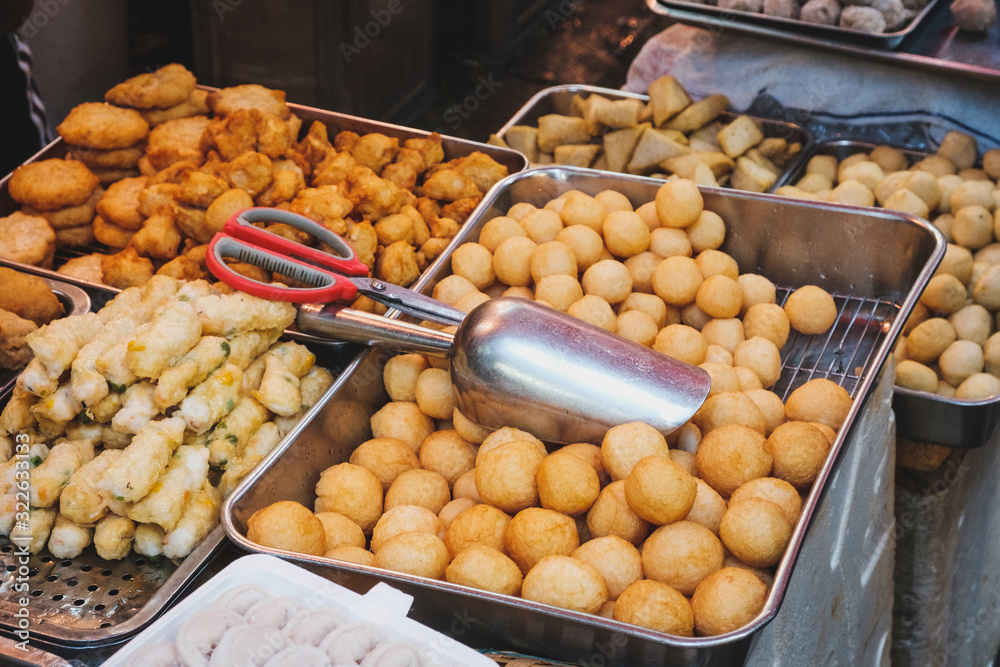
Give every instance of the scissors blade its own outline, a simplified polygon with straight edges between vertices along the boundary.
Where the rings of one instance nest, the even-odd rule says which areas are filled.
[[[421,319],[456,326],[462,323],[465,317],[466,313],[417,292],[391,284],[381,280],[366,278],[350,278],[360,293],[389,307]]]

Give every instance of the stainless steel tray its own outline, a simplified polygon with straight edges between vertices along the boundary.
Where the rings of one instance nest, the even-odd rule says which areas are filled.
[[[549,114],[570,115],[572,98],[578,94],[598,94],[611,100],[630,99],[638,99],[648,103],[648,95],[601,87],[581,84],[564,84],[543,89],[530,98],[498,132],[497,136],[503,139],[510,128],[517,125],[528,125],[537,126],[539,117]],[[802,147],[798,154],[790,160],[789,164],[779,177],[778,182],[789,172],[798,168],[804,155],[812,150],[814,143],[812,135],[806,128],[792,123],[750,116],[761,123],[766,138],[778,137],[786,139],[789,144],[799,142]],[[730,121],[742,114],[727,111],[720,115],[720,119]],[[601,174],[615,174],[615,172],[587,168],[586,171]]]
[[[730,13],[715,15],[671,7],[662,0],[646,0],[647,5],[653,13],[666,19],[706,29],[715,34],[729,31],[786,43],[849,55],[865,61],[883,62],[912,69],[957,76],[1000,84],[1000,50],[995,48],[1000,32],[1000,24],[994,25],[986,36],[959,31],[950,15],[949,2],[933,2],[926,9],[927,15],[893,50],[836,40],[766,25],[733,19]],[[757,48],[768,48],[763,44]]]
[[[809,160],[813,157],[819,155],[829,155],[835,157],[839,162],[852,155],[859,153],[869,153],[880,145],[890,145],[843,139],[817,143],[812,149],[801,161],[794,170],[788,170],[777,182],[774,190],[785,185],[793,185],[805,176]],[[925,151],[910,148],[896,148],[906,156],[910,165],[934,153],[930,150]]]
[[[895,386],[893,400],[893,408],[896,415],[898,436],[948,447],[967,449],[979,448],[989,442],[1000,424],[1000,395],[986,399],[973,401],[945,397]],[[808,158],[814,155],[833,155],[839,160],[860,152],[870,152],[877,144],[845,140],[819,143],[794,173],[789,174],[786,184],[793,184],[804,175]],[[900,148],[912,164],[934,153]]]
[[[753,12],[725,9],[718,6],[680,0],[646,0],[654,12],[670,15],[675,11],[698,15],[708,16],[737,25],[755,25],[770,29],[777,33],[799,33],[821,39],[835,40],[852,44],[887,49],[893,49],[899,46],[903,40],[914,32],[941,0],[932,0],[915,15],[906,26],[895,31],[876,34],[835,26],[811,23],[800,19],[782,18]]]
[[[705,205],[726,220],[729,231],[723,249],[734,256],[742,270],[762,273],[786,290],[807,283],[819,284],[834,294],[841,313],[836,328],[825,336],[793,335],[783,352],[783,372],[776,391],[783,396],[812,377],[828,377],[847,388],[855,401],[828,459],[804,503],[803,510],[761,613],[744,628],[715,638],[679,638],[601,618],[431,580],[261,547],[246,538],[246,521],[255,510],[280,500],[293,500],[312,507],[315,483],[324,468],[347,460],[353,448],[371,436],[368,418],[387,401],[381,373],[389,354],[377,348],[356,360],[340,377],[324,410],[296,439],[279,445],[282,451],[248,477],[223,506],[223,522],[231,539],[246,550],[279,555],[322,572],[329,578],[361,591],[384,579],[416,596],[413,616],[435,628],[458,635],[475,645],[504,645],[523,652],[561,659],[620,665],[682,665],[732,664],[746,651],[747,640],[777,614],[808,525],[844,445],[919,294],[943,256],[945,245],[942,235],[925,221],[893,212],[837,206],[715,188],[703,188]],[[492,191],[474,217],[459,234],[455,244],[476,239],[483,224],[520,200],[540,205],[570,188],[593,194],[610,187],[624,194],[636,205],[652,200],[661,183],[653,179],[570,168],[546,167],[508,177]],[[450,257],[443,256],[431,266],[415,287],[427,293],[450,272]],[[846,241],[851,243],[852,253],[840,253]]]

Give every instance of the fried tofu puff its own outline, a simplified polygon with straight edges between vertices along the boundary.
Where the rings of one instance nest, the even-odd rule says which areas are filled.
[[[129,518],[113,514],[109,514],[100,520],[96,525],[93,538],[93,543],[98,554],[104,560],[120,560],[126,557],[131,550],[135,534],[136,527],[134,522]]]
[[[49,536],[57,515],[56,511],[52,509],[30,508],[26,527],[16,523],[11,533],[11,540],[20,545],[27,542],[29,554],[36,554],[43,549]]]
[[[139,328],[127,346],[126,358],[130,369],[139,377],[148,378],[156,378],[165,370],[176,362],[201,339],[202,327],[198,314],[190,302],[179,301],[170,304],[147,324]]]
[[[151,493],[133,505],[128,512],[128,517],[139,523],[151,523],[159,525],[166,531],[172,530],[180,519],[187,499],[199,490],[207,479],[209,469],[208,452],[204,447],[197,446],[181,445],[174,453],[164,472],[160,475]]]
[[[281,441],[282,434],[275,422],[265,422],[253,434],[235,458],[230,459],[218,485],[223,497],[227,497],[241,480]]]
[[[50,377],[58,378],[70,365],[82,347],[99,332],[102,325],[100,318],[95,313],[85,313],[56,320],[27,335],[26,340],[36,357],[44,366]]]
[[[56,504],[63,489],[77,470],[94,458],[94,443],[91,439],[84,441],[68,441],[58,444],[51,448],[49,456],[31,472],[30,497],[30,506],[46,508]]]
[[[146,424],[132,437],[131,442],[120,457],[110,465],[99,483],[98,487],[106,498],[126,502],[136,502],[148,494],[155,484],[160,474],[166,466],[173,452],[182,442],[185,425],[182,419],[175,417],[157,421],[151,421]]]
[[[25,340],[25,336],[37,329],[37,325],[30,320],[24,319],[9,311],[0,309],[0,368],[9,369],[17,369],[28,363],[32,357],[32,353]]]
[[[45,324],[62,315],[64,311],[63,306],[50,287],[39,277],[0,266],[0,283],[5,287],[0,293],[0,309],[8,311],[22,318],[30,320],[39,326]]]
[[[202,323],[203,333],[207,335],[220,335],[228,337],[259,329],[285,329],[295,320],[296,308],[290,303],[270,301],[238,292],[233,294],[218,296],[208,296],[195,299],[192,303]]]
[[[211,373],[203,382],[198,385],[181,401],[177,416],[183,420],[189,430],[197,434],[203,433],[235,407],[242,385],[242,370],[237,366],[228,362]]]
[[[200,490],[192,496],[185,506],[181,518],[174,529],[166,534],[163,539],[163,554],[169,558],[178,559],[187,556],[194,548],[211,530],[217,522],[221,505],[221,496],[218,490],[214,488],[206,481]]]
[[[59,504],[60,514],[79,524],[93,524],[107,513],[108,505],[97,486],[108,467],[123,454],[123,450],[115,449],[105,449],[99,455],[76,470],[59,496]]]
[[[91,545],[94,529],[90,526],[77,524],[62,514],[57,516],[48,541],[48,549],[53,556],[60,559],[68,559],[78,557],[87,546]]]
[[[205,336],[173,365],[165,369],[158,378],[154,394],[155,405],[161,412],[181,401],[189,389],[201,382],[214,370],[223,364],[230,355],[231,345],[226,339],[215,336]]]
[[[155,385],[146,379],[128,387],[122,395],[122,404],[120,409],[116,412],[111,421],[112,428],[119,433],[134,434],[159,413],[154,401]]]

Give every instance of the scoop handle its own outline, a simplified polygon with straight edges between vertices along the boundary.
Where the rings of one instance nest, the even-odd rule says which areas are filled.
[[[296,327],[302,332],[328,338],[372,346],[377,345],[404,352],[414,352],[439,356],[447,356],[453,343],[453,335],[398,320],[394,320],[369,313],[332,304],[299,304]]]

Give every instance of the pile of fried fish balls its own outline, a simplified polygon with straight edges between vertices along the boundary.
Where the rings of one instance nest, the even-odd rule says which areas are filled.
[[[758,614],[810,488],[852,403],[847,391],[827,379],[813,379],[792,392],[785,403],[769,388],[780,376],[780,351],[792,327],[826,331],[837,317],[831,296],[817,287],[796,291],[783,308],[775,303],[775,286],[761,275],[739,274],[734,258],[718,250],[727,231],[720,216],[705,210],[697,187],[687,180],[664,183],[655,200],[636,209],[622,194],[570,192],[540,208],[522,203],[484,225],[478,241],[455,249],[452,275],[439,282],[434,296],[464,310],[500,294],[531,298],[706,369],[713,377],[710,397],[692,420],[667,437],[640,421],[610,428],[600,444],[547,445],[529,433],[508,426],[491,432],[470,421],[456,406],[444,361],[415,354],[394,355],[385,365],[383,379],[390,401],[370,418],[373,438],[361,444],[348,460],[321,473],[314,515],[327,531],[324,555],[522,598],[683,636],[724,634],[744,626]]]
[[[938,152],[910,166],[906,156],[897,149],[881,146],[868,153],[857,153],[838,163],[832,156],[817,156],[795,188],[809,190],[812,196],[847,203],[869,205],[874,203],[931,220],[948,240],[945,258],[927,286],[904,329],[897,351],[897,386],[965,400],[980,400],[1000,394],[1000,337],[997,333],[997,312],[1000,308],[1000,190],[996,189],[1000,173],[1000,149],[991,150],[982,155],[981,168],[974,167],[979,157],[976,138],[960,132],[947,133]],[[802,192],[784,191],[800,197]]]

